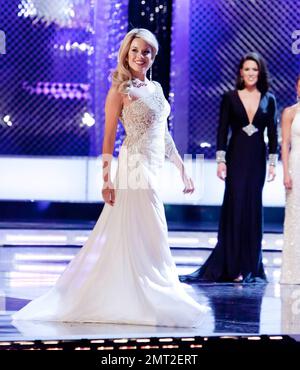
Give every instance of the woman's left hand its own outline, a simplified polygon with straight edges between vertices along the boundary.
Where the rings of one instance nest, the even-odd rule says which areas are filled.
[[[187,172],[183,172],[182,177],[183,182],[185,187],[183,191],[184,194],[190,193],[191,195],[194,192],[195,188],[194,189],[194,184],[192,178],[185,173]]]
[[[271,165],[269,165],[268,174],[267,181],[270,182],[274,180],[276,176],[276,171],[275,166]]]

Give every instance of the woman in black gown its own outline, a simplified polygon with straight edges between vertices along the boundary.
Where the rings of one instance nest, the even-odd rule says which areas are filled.
[[[266,170],[266,146],[264,140],[264,131],[267,126],[269,156],[268,181],[272,181],[275,176],[275,168],[277,157],[277,117],[275,97],[268,91],[269,87],[266,68],[263,59],[256,53],[248,53],[242,59],[239,66],[236,85],[236,90],[226,92],[222,98],[217,139],[217,148],[218,176],[225,181],[225,190],[219,225],[217,245],[203,266],[190,275],[179,276],[181,281],[193,283],[209,281],[214,282],[224,281],[245,282],[265,282],[266,278],[262,262],[261,244],[262,238],[262,192],[265,180]],[[232,133],[227,146],[229,128]]]

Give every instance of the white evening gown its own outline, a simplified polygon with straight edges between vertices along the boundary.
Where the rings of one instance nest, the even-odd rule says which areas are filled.
[[[280,282],[283,284],[300,284],[300,111],[298,111],[295,116],[291,126],[291,149],[289,157],[289,169],[292,180],[292,189],[286,192],[286,201],[285,211],[284,232],[283,255],[282,261],[281,278]]]
[[[156,189],[156,180],[166,155],[171,157],[176,148],[167,128],[167,117],[170,112],[170,107],[163,94],[161,86],[156,82],[152,91],[136,99],[123,109],[121,118],[126,131],[126,137],[120,151],[116,181],[117,189],[115,206],[105,205],[97,222],[86,243],[68,266],[55,285],[49,292],[31,302],[12,316],[14,320],[31,320],[77,322],[93,322],[185,327],[195,327],[201,323],[209,309],[198,303],[187,294],[178,279],[176,268],[169,249],[167,235],[167,226],[163,206]]]

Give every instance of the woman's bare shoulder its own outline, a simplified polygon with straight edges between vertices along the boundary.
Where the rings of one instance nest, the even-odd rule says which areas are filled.
[[[117,86],[113,84],[112,84],[108,92],[108,96],[109,96],[116,99],[122,100],[122,98],[123,94],[120,93]]]
[[[124,95],[119,91],[117,86],[113,85],[112,85],[109,90],[107,95],[106,102],[108,104],[112,104],[116,107],[122,106],[123,105]]]
[[[290,106],[289,106],[285,108],[284,109],[282,113],[282,118],[286,120],[287,121],[291,122],[294,118],[296,113],[299,109],[299,104],[295,104]]]

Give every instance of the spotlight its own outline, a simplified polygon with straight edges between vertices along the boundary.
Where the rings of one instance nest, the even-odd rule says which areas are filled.
[[[207,142],[202,142],[201,144],[200,142],[200,147],[203,148],[210,148],[211,146],[211,144]]]
[[[70,51],[72,46],[71,45],[70,41],[68,41],[65,46],[65,50],[68,51]]]
[[[22,3],[18,5],[18,9],[20,9],[19,13],[18,11],[18,16],[20,17],[25,16],[23,17],[28,17],[32,16],[32,17],[37,15],[37,10],[32,0],[25,0],[27,1],[22,0],[21,2]]]
[[[6,115],[3,117],[3,121],[7,126],[11,127],[12,125],[12,123],[10,115]]]
[[[93,116],[90,113],[86,112],[85,112],[82,118],[81,126],[85,125],[89,127],[91,127],[95,124],[95,120]]]

